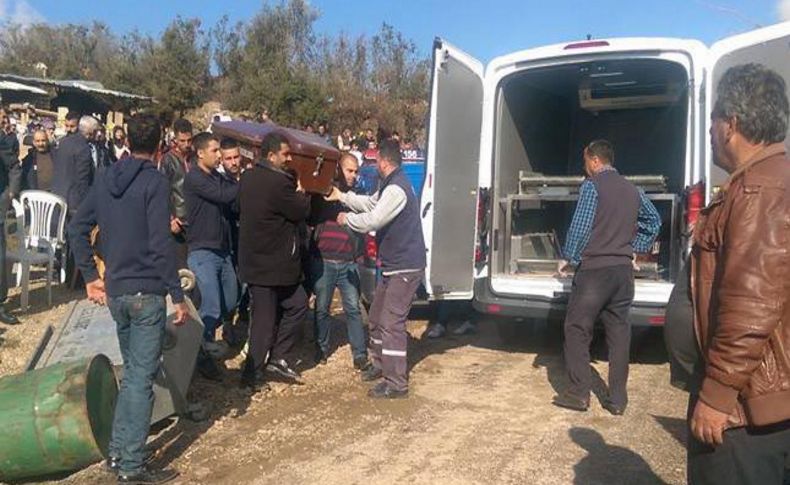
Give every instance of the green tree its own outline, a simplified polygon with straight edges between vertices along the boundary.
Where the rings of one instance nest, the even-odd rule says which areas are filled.
[[[210,80],[209,63],[210,58],[208,41],[201,28],[201,22],[197,19],[184,19],[178,17],[165,29],[160,42],[153,47],[150,58],[151,73],[150,80],[150,91],[157,100],[161,111],[178,113],[182,115],[187,110],[200,105],[205,101]]]

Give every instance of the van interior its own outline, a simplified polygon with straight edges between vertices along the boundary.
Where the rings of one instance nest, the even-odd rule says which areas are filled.
[[[494,199],[496,203],[493,220],[492,274],[519,277],[553,276],[574,211],[583,174],[583,148],[594,139],[607,139],[614,145],[615,167],[649,195],[662,217],[662,229],[652,254],[639,257],[637,278],[659,281],[671,280],[679,268],[681,248],[680,203],[686,181],[689,86],[688,72],[683,65],[667,60],[647,58],[639,59],[580,62],[519,71],[503,79],[498,92],[494,152]]]

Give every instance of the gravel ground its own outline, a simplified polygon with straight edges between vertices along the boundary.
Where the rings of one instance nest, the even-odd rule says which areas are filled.
[[[556,327],[534,326],[525,322],[482,320],[478,334],[431,341],[421,338],[427,323],[418,316],[409,323],[411,379],[410,395],[407,400],[373,401],[365,397],[367,387],[352,368],[350,352],[344,338],[342,315],[338,315],[334,335],[338,347],[327,364],[313,367],[309,341],[300,350],[305,384],[296,387],[274,382],[271,392],[250,396],[238,389],[240,357],[226,361],[225,382],[221,384],[194,379],[191,397],[212,407],[208,421],[174,420],[159,427],[150,440],[158,449],[155,465],[175,467],[182,473],[176,484],[292,484],[313,483],[347,485],[368,483],[449,484],[621,484],[685,483],[685,394],[668,386],[668,373],[660,332],[643,334],[633,356],[629,385],[630,403],[625,416],[611,417],[595,399],[588,413],[565,411],[550,405],[552,396],[565,385],[560,336]],[[22,318],[24,325],[0,328],[0,376],[21,371],[47,325],[58,325],[68,307],[67,302],[80,297],[81,293],[56,290],[56,306],[47,312],[39,303]],[[97,464],[58,482],[72,484],[115,483]],[[593,368],[606,379],[606,360],[593,362]],[[31,301],[43,300],[44,291],[37,291]]]

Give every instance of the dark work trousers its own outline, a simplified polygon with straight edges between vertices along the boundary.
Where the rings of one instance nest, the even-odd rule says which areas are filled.
[[[390,388],[397,390],[406,390],[408,386],[407,347],[408,337],[406,325],[410,309],[417,290],[423,278],[424,271],[383,275],[382,280],[378,283],[369,315],[370,353],[373,365],[381,369],[385,381]]]
[[[633,268],[629,265],[621,265],[604,268],[587,270],[582,268],[575,273],[564,325],[565,340],[564,345],[565,361],[571,384],[569,391],[572,396],[588,401],[591,387],[590,352],[594,324],[600,318],[604,326],[608,348],[609,362],[609,399],[615,406],[625,406],[627,402],[626,382],[627,384],[631,331],[628,316],[634,294],[634,283]]]
[[[188,261],[187,263],[189,253],[188,246],[186,242],[185,235],[182,230],[182,233],[173,235],[174,240],[176,243],[176,257],[177,269],[188,269]]]
[[[264,363],[269,352],[269,361],[284,359],[290,354],[300,337],[304,320],[307,314],[307,297],[302,285],[269,287],[250,285],[249,289],[251,297],[251,319],[249,345],[249,354],[252,358],[255,369],[259,369]]]
[[[687,449],[687,478],[689,485],[781,485],[789,482],[785,480],[786,466],[790,457],[790,420],[774,425],[756,428],[741,427],[725,431],[723,444],[713,447],[699,441],[689,431]],[[692,395],[689,401],[689,417],[693,412],[693,407],[696,403],[696,397]]]

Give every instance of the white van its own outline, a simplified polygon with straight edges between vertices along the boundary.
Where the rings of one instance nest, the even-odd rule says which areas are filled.
[[[555,269],[575,205],[583,171],[582,151],[587,142],[599,138],[609,139],[615,147],[615,166],[645,190],[662,215],[663,227],[652,254],[639,264],[632,313],[632,325],[662,325],[665,308],[675,277],[688,250],[688,228],[714,188],[727,176],[710,162],[709,119],[718,80],[729,66],[755,61],[774,69],[790,83],[790,23],[783,23],[722,40],[709,48],[697,40],[638,38],[583,41],[525,50],[493,59],[485,69],[481,63],[441,39],[435,40],[426,177],[421,197],[422,223],[428,249],[426,289],[433,300],[473,300],[476,309],[485,313],[532,318],[562,318],[572,279],[557,277]]]

